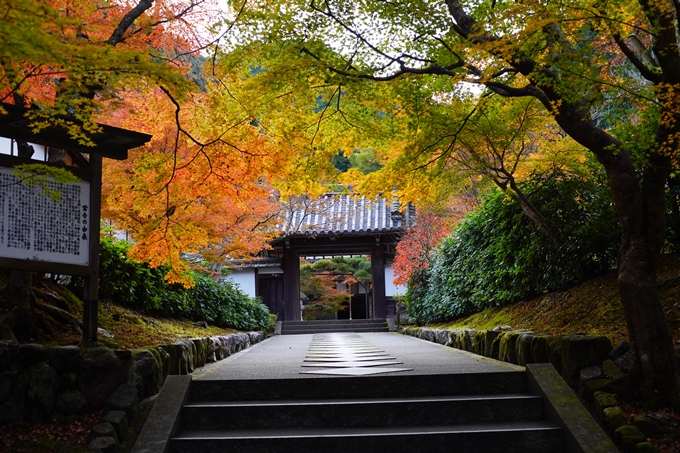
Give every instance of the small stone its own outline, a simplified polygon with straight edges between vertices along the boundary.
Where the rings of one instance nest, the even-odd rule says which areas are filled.
[[[631,363],[630,355],[630,351],[627,351],[619,357],[618,358],[614,360],[614,362],[619,368],[625,372],[626,372],[630,369]]]
[[[41,421],[50,417],[54,411],[55,399],[59,383],[59,378],[54,369],[45,362],[41,361],[18,375],[13,392],[15,397],[20,398],[26,410],[25,416],[26,420],[33,423]]]
[[[660,438],[667,434],[671,434],[676,432],[678,428],[678,425],[675,419],[669,415],[661,413],[649,413],[634,417],[632,423],[644,433],[647,437]]]
[[[0,403],[7,401],[10,397],[12,393],[13,388],[18,372],[16,371],[5,371],[0,373]]]
[[[145,397],[159,392],[163,382],[163,375],[161,361],[159,351],[150,347],[149,349],[136,350],[133,355],[129,366],[128,377],[128,383],[136,388],[139,397]]]
[[[114,439],[117,446],[119,443],[117,434],[114,428],[111,423],[103,422],[93,427],[90,433],[90,439],[101,438],[110,438]]]
[[[659,453],[658,449],[655,445],[650,442],[642,442],[635,445],[634,453]]]
[[[445,330],[437,330],[435,333],[435,338],[437,343],[446,346],[449,340],[449,336],[447,331]]]
[[[111,339],[115,336],[106,330],[100,327],[98,327],[97,330],[97,335],[101,336],[102,337]]]
[[[612,361],[612,360],[608,359],[603,362],[602,368],[605,376],[611,381],[616,383],[622,381],[624,377],[624,374],[618,366]]]
[[[603,373],[602,369],[598,366],[584,368],[580,370],[580,375],[579,384],[582,386],[587,381],[594,379],[600,379],[603,377]]]
[[[630,343],[627,341],[623,341],[618,345],[609,353],[608,358],[613,361],[620,357],[624,354],[630,350]]]
[[[89,452],[93,453],[101,451],[103,453],[118,453],[118,446],[115,439],[111,437],[97,437],[91,441],[88,447]]]
[[[594,398],[595,410],[599,420],[602,421],[604,417],[603,413],[604,409],[617,406],[618,403],[616,395],[612,393],[608,393],[600,391],[596,391],[593,396]]]
[[[114,428],[118,437],[122,442],[127,432],[129,425],[127,416],[124,411],[115,410],[107,413],[101,420],[101,422],[107,422],[111,424]]]
[[[509,331],[498,337],[502,338],[501,339],[499,345],[499,360],[506,362],[517,364],[518,362],[517,357],[516,344],[522,334],[515,331]]]
[[[78,390],[78,375],[73,372],[65,373],[60,376],[60,380],[59,387],[60,390]]]
[[[546,336],[539,335],[534,338],[531,345],[531,353],[532,359],[534,363],[550,363],[550,356],[548,344]]]
[[[38,363],[46,360],[47,356],[47,348],[44,346],[36,344],[24,344],[17,347],[15,354],[15,360],[20,363],[22,367],[27,368]]]
[[[48,354],[50,363],[59,374],[68,372],[76,371],[76,365],[81,353],[80,347],[72,345],[70,346],[62,346],[52,347],[48,349]]]
[[[532,344],[535,339],[535,335],[526,333],[520,336],[516,344],[516,349],[517,361],[520,366],[524,366],[528,363],[533,363],[532,352]]]
[[[581,394],[582,398],[590,402],[594,402],[594,393],[598,391],[610,393],[612,389],[609,380],[605,379],[594,379],[585,382],[581,389]]]
[[[88,408],[86,399],[82,392],[75,390],[67,390],[57,395],[55,403],[55,410],[59,413],[66,416],[71,415],[82,415],[86,413]]]
[[[125,412],[129,421],[133,420],[136,413],[138,401],[138,394],[136,389],[132,386],[128,384],[122,384],[111,396],[106,402],[104,406],[105,412],[116,410],[121,410]]]
[[[123,349],[115,349],[114,352],[118,358],[122,361],[126,361],[132,357],[132,352],[131,350]]]
[[[7,343],[17,343],[17,341],[13,331],[9,324],[5,321],[0,318],[0,341]]]
[[[616,406],[614,407],[608,407],[603,410],[604,421],[606,425],[613,431],[622,426],[627,424],[627,418],[623,411],[620,407]]]
[[[635,445],[642,442],[646,442],[646,438],[642,431],[636,427],[631,425],[625,425],[621,426],[615,430],[615,437],[619,444],[623,446],[624,451],[634,451]]]
[[[561,374],[569,386],[576,387],[579,383],[580,370],[587,367],[598,366],[607,358],[612,349],[611,342],[608,337],[591,335],[570,335],[562,340],[561,351],[562,365]]]
[[[0,372],[5,371],[10,368],[10,359],[13,355],[10,350],[10,346],[4,342],[0,342]]]
[[[103,407],[107,399],[120,385],[126,381],[126,371],[123,364],[119,358],[108,348],[98,347],[84,351],[79,362],[79,369],[78,376],[80,389],[86,397],[90,410],[97,410]]]
[[[4,404],[0,404],[0,424],[8,423],[19,423],[23,421],[25,409],[23,405],[17,404],[16,400],[11,399]]]

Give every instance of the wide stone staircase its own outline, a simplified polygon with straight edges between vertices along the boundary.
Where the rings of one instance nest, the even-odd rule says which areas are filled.
[[[196,380],[190,383],[189,395],[180,412],[178,429],[169,442],[169,451],[173,453],[261,452],[339,452],[378,452],[553,453],[565,452],[563,429],[547,421],[544,412],[544,399],[530,392],[526,372],[518,371],[487,373],[349,377],[315,377],[296,379]]]
[[[388,332],[389,330],[386,319],[360,319],[356,320],[329,320],[307,321],[282,321],[281,335],[300,334],[306,334],[336,332]]]

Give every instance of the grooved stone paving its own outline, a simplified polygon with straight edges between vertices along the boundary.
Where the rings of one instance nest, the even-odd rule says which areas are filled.
[[[387,353],[372,345],[358,334],[354,333],[326,333],[324,334],[314,334],[308,350],[308,354],[302,367],[333,368],[332,370],[324,369],[319,370],[301,371],[301,374],[344,375],[353,376],[411,371],[411,368],[398,368],[388,367],[388,365],[398,365],[403,363],[390,357]],[[327,358],[319,358],[314,355],[322,351],[327,354]],[[368,354],[372,360],[366,360]]]
[[[458,374],[512,372],[521,371],[522,367],[490,359],[397,333],[351,333],[342,340],[345,346],[339,347],[336,339],[330,340],[332,334],[277,335],[220,362],[208,365],[193,374],[193,380],[274,379],[340,378],[336,368],[324,368],[323,363],[352,362],[352,372],[343,375],[369,376],[378,368],[381,376]],[[304,364],[318,363],[314,374],[304,373],[312,369]],[[361,366],[361,362],[382,362],[371,367]]]

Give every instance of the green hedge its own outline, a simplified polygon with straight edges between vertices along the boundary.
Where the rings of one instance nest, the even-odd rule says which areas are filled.
[[[250,297],[229,283],[217,283],[209,276],[200,272],[191,273],[196,285],[186,290],[182,285],[169,285],[164,279],[165,269],[161,268],[150,269],[148,265],[130,260],[126,255],[130,245],[123,241],[114,241],[108,238],[101,241],[100,262],[100,295],[127,307],[146,313],[185,318],[195,321],[205,321],[216,326],[247,330],[267,330],[269,321],[269,309],[257,299]]]
[[[491,191],[479,207],[460,222],[454,233],[442,241],[431,267],[411,280],[407,293],[410,315],[419,323],[446,321],[490,307],[509,304],[544,292],[562,289],[612,269],[616,263],[620,231],[608,190],[594,179],[555,174],[549,177],[534,175],[522,188],[532,202],[559,232],[560,242],[556,245],[524,214],[519,204],[498,190]]]

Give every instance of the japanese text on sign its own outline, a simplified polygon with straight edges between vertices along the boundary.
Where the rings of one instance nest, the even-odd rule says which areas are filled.
[[[89,261],[89,198],[90,186],[88,182],[82,182],[65,185],[48,180],[50,188],[61,192],[61,201],[57,202],[47,196],[41,195],[41,188],[23,183],[13,174],[11,169],[0,167],[0,256],[7,258],[40,260],[61,263],[87,265]]]

